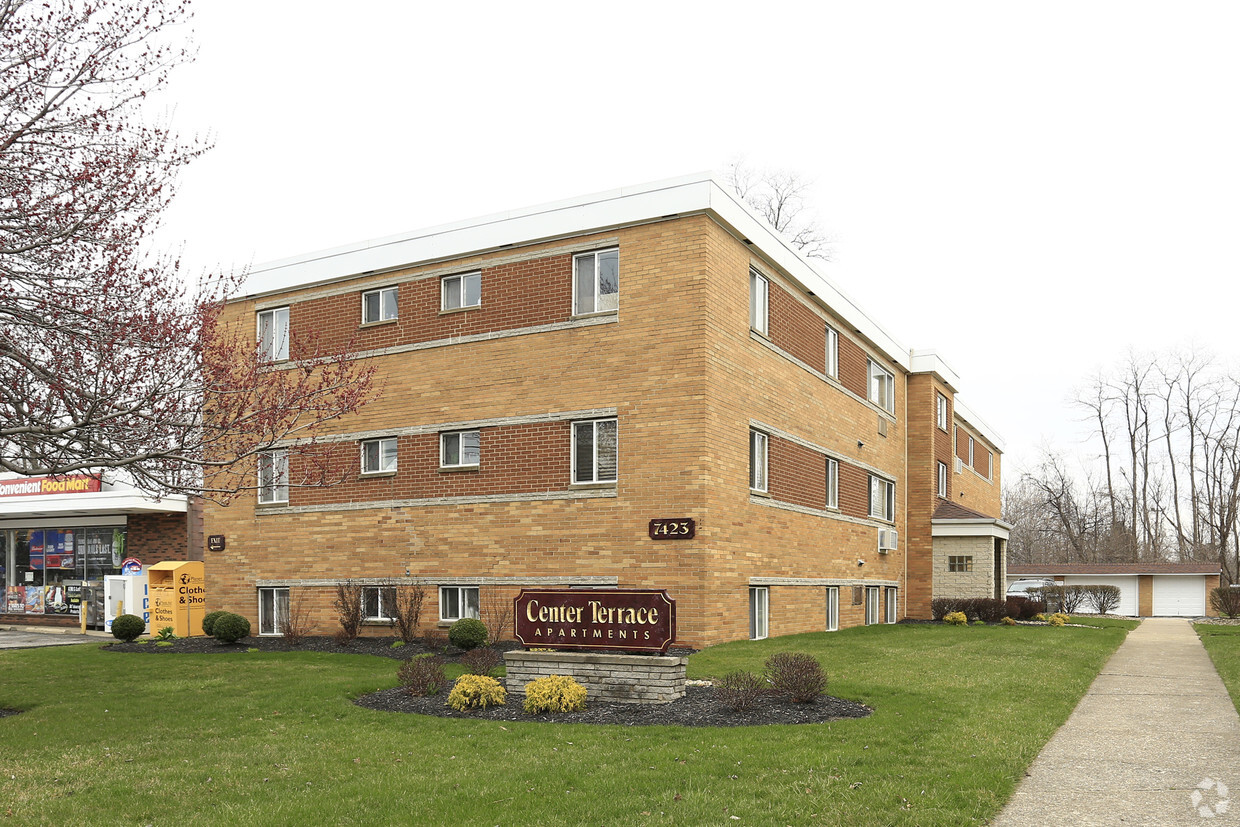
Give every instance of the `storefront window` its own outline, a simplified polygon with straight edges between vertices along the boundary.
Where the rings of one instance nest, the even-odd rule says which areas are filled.
[[[84,586],[102,586],[102,577],[119,573],[124,554],[126,533],[123,527],[80,527],[76,528],[36,528],[0,532],[3,542],[3,582],[5,586],[3,610],[10,613],[76,615],[79,610]]]

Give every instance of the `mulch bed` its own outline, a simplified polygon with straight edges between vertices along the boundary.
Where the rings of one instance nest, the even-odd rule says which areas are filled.
[[[736,713],[721,703],[713,687],[689,686],[685,697],[666,704],[650,705],[593,701],[581,712],[532,715],[523,712],[520,696],[512,697],[506,706],[461,712],[446,706],[447,691],[432,697],[413,697],[401,686],[356,698],[354,703],[368,709],[462,719],[514,722],[578,723],[630,726],[752,726],[776,724],[807,724],[866,717],[873,711],[864,705],[823,694],[814,704],[795,704],[774,693],[762,696],[752,708]],[[330,637],[305,637],[295,645],[280,637],[250,637],[233,644],[223,644],[210,637],[188,637],[160,646],[153,640],[142,644],[114,642],[100,648],[113,653],[164,654],[190,653],[211,654],[244,653],[252,649],[273,652],[307,651],[340,654],[372,655],[402,661],[430,651],[418,643],[392,648],[393,638],[359,638],[343,644]],[[452,647],[435,652],[447,662],[456,661],[464,653]],[[497,644],[499,651],[516,648],[515,642]],[[689,655],[695,650],[669,650],[672,655]]]
[[[12,708],[0,707],[0,718],[3,718],[9,716],[17,715],[23,712],[24,710]]]

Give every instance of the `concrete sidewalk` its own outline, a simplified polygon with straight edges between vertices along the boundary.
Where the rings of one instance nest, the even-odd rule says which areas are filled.
[[[32,648],[92,642],[107,642],[113,639],[110,634],[91,631],[81,635],[77,629],[31,627],[23,626],[0,626],[0,649],[25,648]]]
[[[1073,713],[1038,756],[1010,802],[994,822],[995,827],[1125,825],[1240,825],[1240,717],[1203,646],[1187,620],[1167,618],[1145,619],[1112,656]]]

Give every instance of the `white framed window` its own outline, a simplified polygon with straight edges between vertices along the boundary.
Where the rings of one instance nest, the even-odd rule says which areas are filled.
[[[257,455],[258,473],[258,503],[263,504],[288,503],[288,455],[286,449],[276,449],[269,451],[261,452]]]
[[[752,329],[764,335],[768,335],[769,321],[769,284],[768,279],[760,274],[756,270],[750,269],[750,325]]]
[[[616,481],[618,465],[618,436],[616,418],[572,423],[572,482],[577,483],[603,483]]]
[[[289,616],[289,589],[286,587],[258,588],[259,614],[259,632],[260,636],[282,635]]]
[[[948,473],[946,463],[939,461],[937,464],[937,495],[941,498],[948,498]]]
[[[441,621],[454,621],[463,618],[479,618],[479,588],[467,586],[444,586],[439,588],[439,608]]]
[[[826,587],[826,631],[837,631],[839,628],[839,586]]]
[[[289,307],[281,307],[257,313],[257,335],[260,357],[263,362],[283,361],[288,359],[289,337]]]
[[[361,446],[361,468],[363,474],[391,473],[397,471],[397,439],[392,437],[362,441]]]
[[[948,571],[954,573],[967,573],[973,571],[973,557],[970,555],[951,555],[948,559]]]
[[[948,405],[947,398],[942,394],[936,392],[936,420],[938,428],[946,432],[948,429]]]
[[[396,602],[396,591],[394,587],[388,586],[363,586],[362,593],[363,620],[372,621],[391,621],[394,617]]]
[[[870,517],[894,523],[895,493],[895,483],[875,475],[870,475],[869,507],[868,512]]]
[[[825,374],[833,378],[838,378],[839,364],[839,333],[833,328],[827,325],[826,335]]]
[[[897,621],[897,588],[888,586],[885,590],[885,623],[894,625]]]
[[[993,480],[993,471],[994,457],[993,452],[987,450],[987,456],[988,460],[987,465],[987,478]]]
[[[832,458],[826,458],[826,506],[829,508],[838,508],[839,476],[839,465],[838,461]]]
[[[880,623],[879,610],[879,587],[865,587],[865,625],[874,625]]]
[[[575,255],[574,260],[573,305],[575,315],[618,310],[619,284],[618,250],[614,248]]]
[[[480,306],[480,290],[481,272],[476,272],[444,277],[441,281],[441,309],[446,311]]]
[[[967,463],[971,468],[974,467],[974,456],[975,444],[973,436],[968,436],[968,458]]]
[[[367,324],[396,319],[398,312],[396,287],[388,287],[362,293],[362,323]]]
[[[440,435],[441,448],[440,453],[440,466],[444,468],[475,467],[480,464],[480,432],[476,430],[471,431],[449,432]]]
[[[894,412],[894,379],[893,375],[873,359],[868,359],[868,399],[874,404],[890,412]]]
[[[749,439],[749,485],[751,490],[763,492],[768,492],[768,435],[760,431],[750,429]]]
[[[760,640],[768,637],[769,596],[767,587],[750,587],[749,592],[749,636],[751,640]]]

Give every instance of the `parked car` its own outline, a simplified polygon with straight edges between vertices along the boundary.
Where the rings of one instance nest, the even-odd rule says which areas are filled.
[[[1030,598],[1029,591],[1032,589],[1055,585],[1054,581],[1045,579],[1021,579],[1010,582],[1007,589],[1007,597],[1013,597]]]

